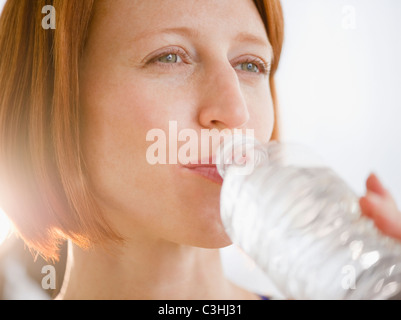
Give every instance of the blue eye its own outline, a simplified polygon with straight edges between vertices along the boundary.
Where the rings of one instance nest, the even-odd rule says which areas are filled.
[[[172,53],[168,54],[158,58],[157,61],[162,63],[171,64],[182,62],[182,60],[178,54],[175,54]]]
[[[257,73],[261,72],[259,66],[254,63],[246,62],[244,63],[242,63],[235,67],[235,69],[245,71],[256,73]]]

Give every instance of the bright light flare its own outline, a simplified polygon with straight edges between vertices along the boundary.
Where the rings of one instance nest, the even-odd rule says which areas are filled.
[[[2,210],[0,208],[0,245],[5,241],[10,233],[11,229],[11,224],[8,218]]]

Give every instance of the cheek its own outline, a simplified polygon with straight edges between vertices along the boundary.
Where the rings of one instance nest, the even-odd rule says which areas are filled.
[[[270,141],[275,123],[274,122],[275,117],[273,103],[272,98],[269,87],[264,87],[247,95],[246,94],[247,104],[249,106],[250,120],[248,127],[255,130],[255,136],[260,142],[265,143]]]
[[[124,196],[133,196],[127,193],[133,190],[144,190],[151,191],[160,185],[160,189],[165,189],[166,173],[166,168],[156,168],[149,165],[146,158],[147,149],[153,143],[146,141],[147,132],[156,128],[168,132],[169,120],[174,120],[178,117],[188,117],[188,111],[185,113],[185,99],[177,100],[173,93],[177,90],[171,90],[167,87],[159,86],[162,90],[156,90],[158,84],[151,84],[144,80],[135,82],[131,81],[112,81],[112,77],[91,78],[97,81],[90,82],[90,86],[84,87],[82,91],[84,112],[83,131],[83,146],[92,182],[97,194],[109,203],[113,203],[113,207],[120,209],[124,201]],[[143,199],[145,195],[140,195],[139,198]]]
[[[188,122],[192,115],[191,110],[193,100],[188,89],[166,84],[159,81],[143,80],[141,82],[133,81],[124,85],[119,87],[117,91],[115,101],[118,101],[118,109],[120,114],[114,114],[115,121],[130,127],[135,127],[135,132],[142,134],[141,141],[145,141],[147,131],[154,129],[162,129],[168,133],[168,126],[169,122],[174,120],[184,124]]]

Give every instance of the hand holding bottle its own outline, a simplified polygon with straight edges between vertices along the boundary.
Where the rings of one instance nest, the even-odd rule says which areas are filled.
[[[395,200],[387,189],[383,187],[383,185],[375,174],[371,174],[367,180],[366,184],[367,190],[366,195],[360,198],[359,203],[361,208],[362,214],[372,219],[379,230],[380,229],[385,234],[401,241],[401,213],[397,207]]]

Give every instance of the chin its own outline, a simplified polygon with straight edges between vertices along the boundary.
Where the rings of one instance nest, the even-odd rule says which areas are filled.
[[[229,246],[232,245],[232,241],[227,237],[227,239],[218,241],[208,244],[210,245],[199,246],[206,249],[221,249]]]
[[[191,234],[188,241],[191,246],[199,247],[207,249],[218,249],[226,247],[232,244],[231,240],[225,231],[223,226],[220,221],[214,224],[210,223],[203,228],[198,227],[196,230],[192,230]]]

